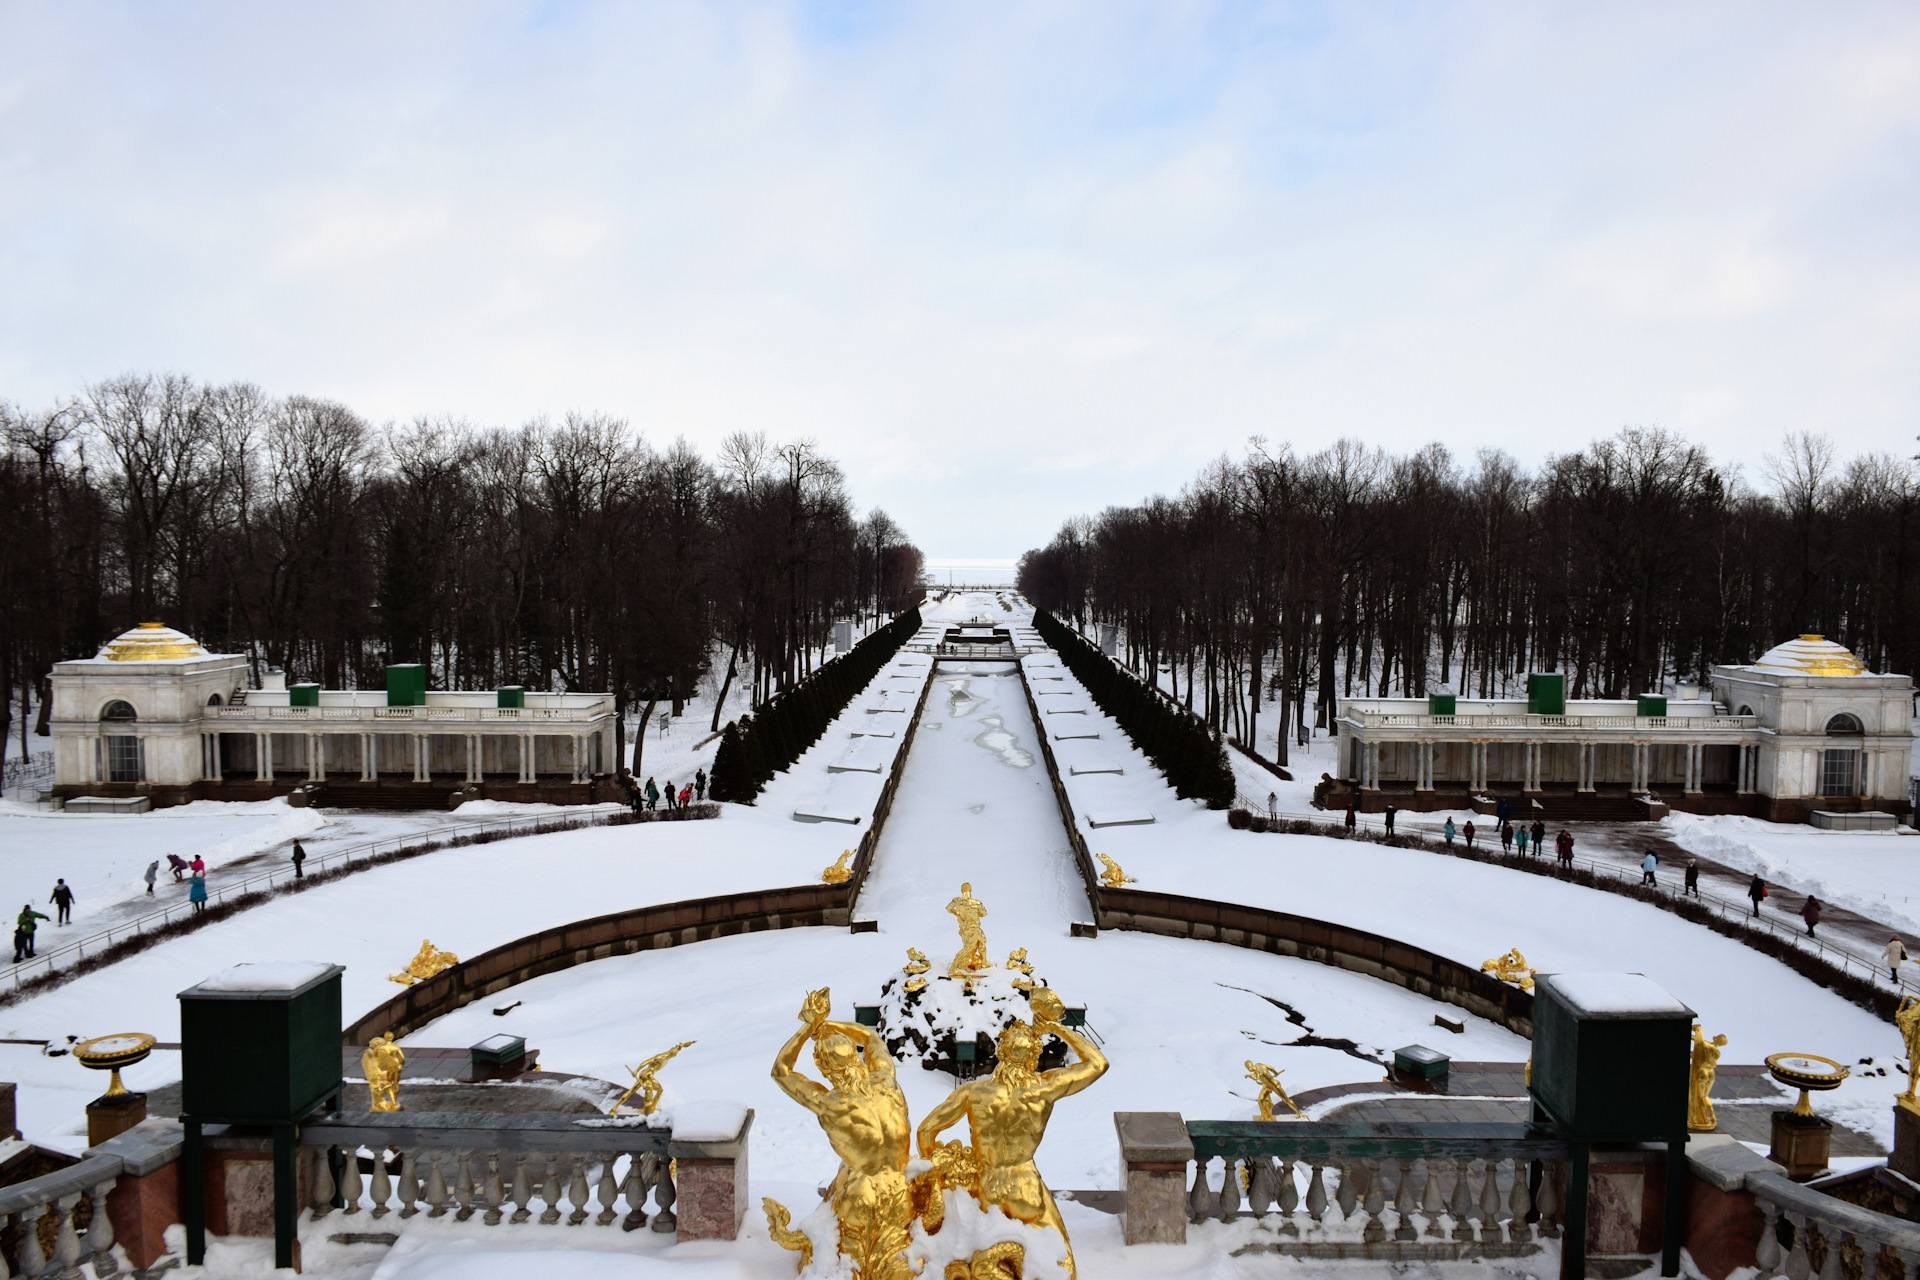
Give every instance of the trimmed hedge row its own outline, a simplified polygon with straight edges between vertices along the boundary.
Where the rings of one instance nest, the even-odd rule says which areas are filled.
[[[775,773],[791,767],[868,684],[922,624],[917,606],[860,641],[850,652],[825,664],[806,680],[768,703],[758,717],[744,716],[726,726],[715,757],[708,793],[715,800],[751,804]]]
[[[1116,721],[1131,740],[1166,776],[1180,797],[1206,799],[1209,808],[1226,809],[1233,803],[1236,788],[1222,743],[1191,715],[1166,702],[1135,677],[1120,668],[1083,637],[1042,610],[1035,609],[1035,630],[1059,655],[1102,710]]]

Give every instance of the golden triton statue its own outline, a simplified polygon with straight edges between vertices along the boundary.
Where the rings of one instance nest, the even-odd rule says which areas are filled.
[[[1906,1091],[1900,1097],[1901,1104],[1912,1110],[1920,1110],[1920,1100],[1916,1100],[1916,1086],[1920,1084],[1920,999],[1904,998],[1897,1009],[1893,1019],[1902,1034],[1909,1065],[1909,1079]]]
[[[845,884],[851,877],[851,871],[848,865],[853,850],[845,850],[836,862],[822,871],[821,878],[826,884]]]
[[[951,964],[948,976],[952,978],[964,978],[994,967],[987,954],[987,941],[980,922],[988,913],[983,903],[972,896],[970,883],[963,883],[960,895],[949,902],[945,909],[957,919],[962,944]]]
[[[777,1245],[800,1254],[799,1271],[804,1272],[812,1265],[813,1246],[810,1238],[800,1231],[790,1229],[790,1214],[784,1205],[770,1197],[763,1197],[762,1206],[768,1222],[769,1236]]]
[[[429,979],[459,963],[457,955],[447,951],[436,949],[430,940],[423,939],[421,948],[402,973],[389,975],[389,980],[407,986]]]
[[[1260,1086],[1258,1101],[1259,1119],[1263,1121],[1277,1121],[1273,1103],[1276,1098],[1287,1106],[1297,1118],[1306,1119],[1305,1115],[1291,1099],[1277,1077],[1283,1073],[1270,1065],[1247,1060],[1245,1064],[1248,1079]]]
[[[657,1071],[684,1049],[698,1042],[689,1041],[679,1043],[667,1050],[646,1059],[640,1065],[628,1069],[634,1077],[633,1084],[618,1098],[610,1109],[609,1114],[615,1113],[638,1091],[641,1095],[641,1114],[650,1115],[656,1110],[664,1089],[656,1079]]]
[[[397,1096],[397,1091],[405,1061],[405,1054],[390,1035],[381,1035],[374,1038],[363,1052],[361,1060],[363,1071],[368,1084],[370,1097],[369,1109],[374,1112],[396,1112],[402,1109]]]
[[[1119,888],[1131,883],[1137,882],[1136,878],[1126,876],[1118,863],[1106,853],[1096,855],[1105,867],[1100,877],[1102,886],[1108,888]]]
[[[830,993],[823,988],[807,996],[800,1014],[801,1026],[777,1054],[771,1076],[784,1093],[814,1113],[841,1162],[827,1195],[840,1225],[840,1252],[852,1260],[862,1280],[911,1280],[911,1269],[906,1258],[912,1212],[905,1172],[910,1152],[911,1131],[906,1100],[896,1080],[894,1065],[883,1040],[869,1028],[857,1024],[829,1021]],[[827,1086],[807,1078],[795,1069],[799,1053],[812,1039],[815,1065],[828,1080]]]
[[[1525,957],[1517,947],[1502,956],[1482,962],[1481,971],[1489,974],[1501,981],[1514,983],[1525,991],[1533,991],[1535,970],[1528,967]]]
[[[939,1147],[939,1135],[965,1117],[969,1122],[974,1151],[979,1163],[978,1200],[983,1208],[998,1206],[1011,1218],[1058,1231],[1067,1250],[1066,1267],[1070,1276],[1076,1276],[1070,1243],[1059,1211],[1033,1162],[1056,1101],[1090,1087],[1108,1068],[1107,1060],[1090,1040],[1060,1023],[1065,1007],[1051,988],[1037,988],[1032,996],[1033,1022],[1014,1021],[1002,1029],[998,1042],[998,1063],[991,1075],[960,1085],[920,1123],[916,1136],[921,1157],[930,1159]],[[1046,1072],[1035,1071],[1046,1035],[1060,1036],[1079,1060]]]
[[[1728,1036],[1721,1034],[1708,1041],[1701,1025],[1695,1024],[1692,1029],[1693,1044],[1691,1055],[1688,1107],[1688,1128],[1690,1132],[1709,1133],[1717,1129],[1717,1119],[1710,1097],[1722,1048],[1728,1043]]]

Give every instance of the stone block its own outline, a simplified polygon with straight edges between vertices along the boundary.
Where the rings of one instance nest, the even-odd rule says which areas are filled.
[[[1920,1109],[1903,1099],[1894,1106],[1895,1118],[1893,1151],[1888,1161],[1888,1168],[1915,1182],[1920,1182]]]
[[[1688,1177],[1688,1210],[1685,1246],[1696,1268],[1709,1280],[1725,1280],[1735,1269],[1756,1267],[1756,1247],[1766,1223],[1751,1193],[1744,1190],[1725,1191],[1702,1177]]]
[[[112,1096],[104,1096],[89,1103],[86,1108],[89,1147],[96,1146],[142,1123],[147,1117],[146,1105],[147,1099],[145,1093],[129,1092]]]
[[[1825,1171],[1828,1166],[1831,1147],[1832,1123],[1817,1116],[1806,1117],[1785,1110],[1772,1112],[1771,1146],[1769,1159],[1785,1168],[1789,1177],[1797,1181],[1807,1181]]]
[[[675,1194],[676,1240],[736,1240],[749,1205],[748,1138],[755,1113],[750,1109],[741,1109],[735,1133],[725,1134],[716,1129],[683,1125],[681,1113],[676,1112],[675,1136],[669,1143],[669,1154],[676,1164]],[[689,1115],[695,1126],[701,1122]]]
[[[1114,1116],[1124,1178],[1125,1208],[1122,1215],[1123,1237],[1127,1245],[1158,1243],[1185,1244],[1187,1228],[1187,1164],[1194,1158],[1193,1147],[1180,1112],[1115,1112]]]

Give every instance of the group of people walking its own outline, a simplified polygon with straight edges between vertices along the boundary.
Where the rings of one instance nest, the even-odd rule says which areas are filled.
[[[670,778],[662,788],[650,775],[643,785],[636,784],[630,773],[622,772],[629,791],[629,801],[634,813],[656,810],[659,803],[664,799],[668,812],[687,808],[690,804],[704,802],[708,779],[704,769],[698,769],[694,780],[681,788],[676,795],[674,783]]]

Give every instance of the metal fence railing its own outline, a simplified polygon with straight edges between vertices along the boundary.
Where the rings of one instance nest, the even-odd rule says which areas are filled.
[[[425,851],[481,836],[496,839],[574,829],[628,819],[624,809],[595,808],[578,812],[517,816],[450,823],[405,835],[372,841],[309,856],[302,869],[308,879],[407,850]],[[134,936],[156,932],[193,914],[193,903],[180,901],[49,949],[17,964],[0,966],[0,985],[17,989],[30,980],[72,968],[89,956],[98,954]],[[296,879],[290,864],[283,864],[208,888],[208,906],[272,891]]]
[[[1685,894],[1669,882],[1658,881],[1650,887],[1662,904],[1670,908],[1685,897],[1751,936],[1765,934],[1858,979],[1920,999],[1920,982],[1906,976],[1894,984],[1877,956],[1866,956],[1805,933],[1797,918],[1763,910],[1755,915],[1749,902],[1729,900],[1711,893]],[[1270,822],[1304,823],[1311,829],[1304,834],[1345,834],[1344,815],[1295,813],[1271,808],[1264,802],[1237,792],[1235,804],[1253,814],[1266,816]],[[1572,864],[1599,879],[1630,888],[1641,888],[1639,868],[1577,855]],[[1444,840],[1420,831],[1395,831],[1392,836],[1404,846],[1463,856],[1465,845],[1449,851]],[[1380,814],[1356,814],[1356,826],[1372,834],[1385,835],[1385,822]],[[1492,851],[1483,856],[1478,848],[1471,857],[1496,865],[1519,860],[1517,855],[1499,853],[1496,837]],[[1538,859],[1551,863],[1556,855],[1543,851]],[[1493,835],[1492,818],[1487,833]]]

